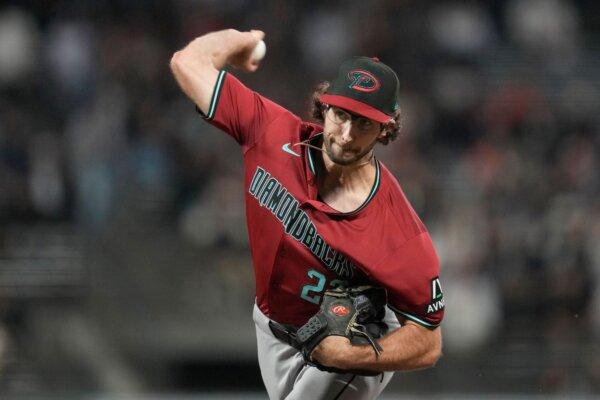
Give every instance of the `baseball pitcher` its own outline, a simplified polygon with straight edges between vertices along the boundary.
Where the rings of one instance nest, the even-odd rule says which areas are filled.
[[[244,186],[247,222],[256,283],[256,301],[254,309],[259,362],[264,382],[270,399],[374,399],[380,394],[395,372],[432,367],[441,355],[441,334],[439,326],[444,314],[444,301],[439,278],[439,262],[428,231],[409,203],[396,179],[374,155],[376,144],[386,145],[395,139],[400,129],[399,80],[392,69],[375,58],[355,57],[343,62],[333,80],[320,84],[313,96],[312,122],[305,121],[280,105],[251,90],[223,68],[229,65],[247,72],[257,71],[262,54],[252,53],[265,35],[260,31],[241,32],[231,29],[200,36],[172,56],[171,69],[181,89],[194,102],[201,117],[230,135],[241,147],[245,170]]]

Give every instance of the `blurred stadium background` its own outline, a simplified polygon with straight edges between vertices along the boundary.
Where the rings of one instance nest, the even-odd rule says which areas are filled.
[[[202,122],[176,85],[168,69],[169,56],[197,35],[228,27],[266,30],[268,53],[258,74],[240,76],[249,86],[305,117],[310,93],[319,81],[333,77],[340,61],[350,55],[376,55],[399,72],[405,116],[404,136],[389,146],[379,148],[379,155],[395,174],[431,232],[440,254],[447,309],[444,325],[445,355],[433,370],[396,375],[384,398],[561,398],[594,398],[600,394],[600,204],[599,199],[600,55],[600,6],[592,0],[435,1],[350,1],[150,0],[0,1],[0,398],[121,399],[266,398],[257,365],[252,321],[253,279],[245,233],[239,150],[232,140]]]

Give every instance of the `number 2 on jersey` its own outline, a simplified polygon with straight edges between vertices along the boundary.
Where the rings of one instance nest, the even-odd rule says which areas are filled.
[[[316,278],[317,280],[316,284],[307,284],[303,286],[301,294],[301,298],[315,304],[319,304],[322,296],[318,293],[322,293],[325,287],[326,279],[325,275],[313,269],[310,269],[307,274],[309,278]],[[331,286],[336,287],[343,283],[341,280],[336,279],[336,280],[331,281]],[[315,294],[310,294],[312,292]]]
[[[321,298],[322,297],[318,294],[311,295],[310,292],[321,293],[325,287],[326,277],[321,273],[315,270],[308,270],[308,276],[311,278],[316,278],[317,280],[316,285],[307,284],[303,286],[301,294],[301,298],[315,304],[319,304]]]

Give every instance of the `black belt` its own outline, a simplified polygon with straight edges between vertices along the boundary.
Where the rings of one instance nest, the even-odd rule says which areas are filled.
[[[296,338],[296,330],[298,329],[290,325],[286,325],[270,320],[269,322],[269,326],[274,336],[281,341],[297,349],[301,349]]]

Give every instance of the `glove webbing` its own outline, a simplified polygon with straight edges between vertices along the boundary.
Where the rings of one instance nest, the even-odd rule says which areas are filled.
[[[295,344],[294,348],[298,346],[302,349],[301,345],[315,339],[318,336],[322,335],[327,326],[327,322],[326,318],[319,316],[313,316],[306,325],[300,328],[300,332],[295,332],[294,338]],[[365,326],[356,322],[357,314],[353,316],[347,328],[346,336],[350,336],[349,334],[351,331],[354,335],[362,337],[366,339],[373,349],[377,358],[380,356],[383,349],[371,334],[370,335]],[[304,358],[309,358],[307,354]]]

